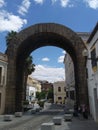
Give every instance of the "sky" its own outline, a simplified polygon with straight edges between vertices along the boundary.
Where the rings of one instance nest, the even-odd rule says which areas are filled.
[[[98,0],[0,0],[0,52],[4,53],[6,49],[6,43],[5,38],[8,32],[12,30],[18,32],[32,25],[39,23],[58,23],[68,27],[69,28],[76,32],[91,32],[95,26],[98,21]],[[65,72],[64,67],[63,60],[65,53],[65,51],[59,48],[53,47],[44,47],[39,49],[32,52],[33,56],[33,60],[36,65],[36,69],[34,73],[32,74],[35,78],[39,78],[43,80],[48,80],[49,82],[53,82],[59,80],[65,79]],[[49,51],[51,48],[51,54]]]

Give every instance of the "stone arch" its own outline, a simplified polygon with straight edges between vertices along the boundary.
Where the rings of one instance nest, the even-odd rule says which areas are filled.
[[[62,25],[54,23],[40,23],[42,24],[38,24],[28,27],[28,28],[23,30],[17,34],[15,38],[10,42],[10,44],[7,49],[6,53],[8,56],[8,75],[6,93],[6,101],[5,111],[8,113],[22,110],[22,102],[24,97],[23,78],[23,67],[24,61],[29,54],[33,51],[41,47],[46,46],[55,46],[63,49],[67,51],[70,55],[73,61],[75,70],[75,77],[76,95],[77,103],[78,105],[83,103],[88,104],[87,87],[86,74],[85,63],[85,59],[82,55],[82,52],[85,47],[85,46],[82,40],[81,39],[75,32],[68,28]]]

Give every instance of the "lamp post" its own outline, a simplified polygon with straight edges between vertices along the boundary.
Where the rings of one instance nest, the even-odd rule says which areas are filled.
[[[89,59],[88,54],[88,50],[86,49],[84,49],[82,53],[83,56],[87,58],[87,60],[97,61],[96,62],[98,61],[98,57],[90,57]]]

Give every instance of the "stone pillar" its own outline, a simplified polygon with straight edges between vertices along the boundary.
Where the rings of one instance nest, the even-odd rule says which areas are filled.
[[[5,101],[5,113],[13,113],[15,110],[15,97],[16,93],[15,78],[16,78],[15,75],[15,66],[13,58],[9,58],[11,59],[8,59],[8,63],[7,78],[7,82],[6,89],[5,94],[6,92]]]
[[[77,89],[77,95],[78,105],[85,104],[88,106],[89,106],[88,97],[88,90],[87,83],[86,70],[86,66],[85,62],[86,64],[85,57],[82,56],[82,52],[84,48],[84,47],[82,44],[81,47],[77,46],[77,66],[75,66],[75,69],[77,72],[76,71],[77,75],[76,73],[77,86],[75,87],[79,87],[75,89]]]

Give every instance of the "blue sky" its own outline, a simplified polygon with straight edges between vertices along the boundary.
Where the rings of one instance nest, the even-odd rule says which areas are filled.
[[[0,52],[4,52],[6,49],[5,37],[9,31],[13,30],[18,32],[34,24],[46,22],[58,23],[68,27],[72,29],[73,31],[78,32],[91,32],[93,29],[98,20],[98,0],[11,0],[0,0]],[[57,68],[58,71],[61,71],[60,69],[62,68],[62,73],[63,74],[58,76],[63,78],[58,78],[58,80],[64,79],[64,72],[63,64],[60,62],[58,62],[58,58],[63,59],[64,55],[64,51],[59,48],[49,47],[51,48],[46,47],[44,47],[42,48],[37,50],[33,52],[33,55],[34,61],[37,65],[38,68],[44,67],[43,68],[48,70],[52,69],[52,75],[50,75],[45,79],[48,79],[49,77],[50,76],[53,78],[50,80],[54,79],[56,79],[52,77],[53,76],[53,68],[54,68],[54,74],[56,70],[55,68]],[[53,50],[53,53],[46,54],[50,48]],[[36,77],[40,74],[36,72]],[[40,57],[38,56],[40,53]],[[47,76],[49,73],[45,76],[47,77]],[[56,76],[58,72],[57,72],[56,74]]]

